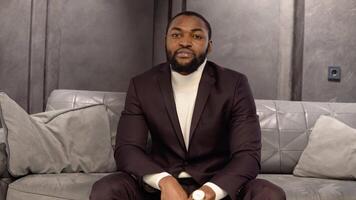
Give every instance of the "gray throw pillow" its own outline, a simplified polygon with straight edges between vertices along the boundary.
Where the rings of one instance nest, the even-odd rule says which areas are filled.
[[[293,172],[294,175],[298,176],[324,178],[345,179],[356,179],[356,130],[350,127],[334,118],[327,116],[320,116],[315,125],[309,137],[309,141],[298,162]]]
[[[29,115],[15,102],[4,93],[0,93],[0,116],[7,142],[8,164],[9,172],[14,176],[22,176],[31,173],[58,173],[65,172],[69,173],[76,172],[112,172],[116,170],[116,166],[113,154],[110,137],[110,129],[108,116],[105,105],[93,105],[72,109],[50,111],[33,115]]]

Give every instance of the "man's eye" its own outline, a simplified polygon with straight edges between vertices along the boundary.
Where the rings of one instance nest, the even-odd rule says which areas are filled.
[[[203,37],[199,35],[193,34],[193,38],[196,39],[200,39],[198,40],[203,39]]]
[[[178,38],[180,35],[177,33],[172,33],[171,36],[173,38]]]

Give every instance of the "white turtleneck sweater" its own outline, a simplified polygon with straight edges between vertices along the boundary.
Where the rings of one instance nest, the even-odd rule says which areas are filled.
[[[205,58],[205,61],[199,66],[197,70],[192,73],[187,75],[183,75],[172,70],[171,71],[171,80],[174,96],[177,113],[185,144],[188,151],[189,144],[190,130],[194,107],[198,90],[199,85],[205,65],[207,61]],[[159,181],[163,178],[167,176],[172,176],[166,172],[161,173],[146,175],[143,178],[144,182],[145,182],[152,187],[160,190],[159,185]],[[212,188],[216,195],[216,200],[224,198],[227,194],[227,192],[223,190],[218,186],[212,182],[208,182],[204,184]],[[178,178],[183,178],[192,177],[186,172],[184,171],[179,174]]]

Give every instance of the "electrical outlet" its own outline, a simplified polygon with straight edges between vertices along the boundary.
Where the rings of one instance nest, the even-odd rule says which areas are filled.
[[[328,79],[329,81],[333,81],[340,82],[341,78],[341,70],[340,66],[329,66],[328,69]]]

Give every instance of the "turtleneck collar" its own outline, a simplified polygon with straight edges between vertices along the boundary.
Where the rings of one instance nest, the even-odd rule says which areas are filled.
[[[202,64],[197,68],[197,70],[187,75],[183,75],[171,69],[171,73],[172,81],[173,86],[178,87],[192,87],[196,86],[197,87],[199,83],[204,69],[207,61],[207,57]]]

